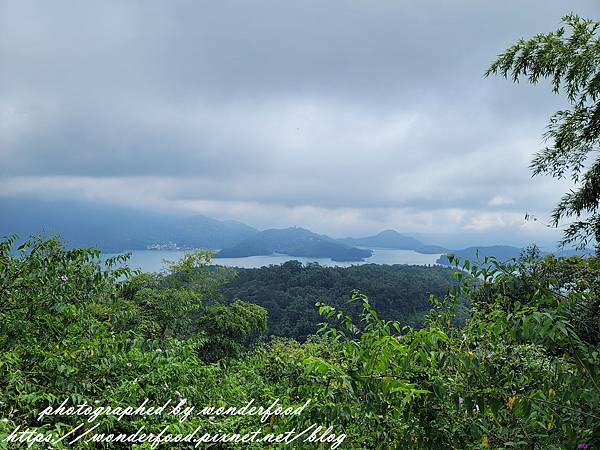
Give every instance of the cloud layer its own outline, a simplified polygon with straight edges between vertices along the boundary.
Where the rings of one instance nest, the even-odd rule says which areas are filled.
[[[301,225],[338,236],[372,232],[391,227],[405,232],[490,233],[508,242],[516,236],[556,238],[542,226],[524,221],[525,211],[545,218],[567,185],[552,179],[531,178],[527,164],[540,145],[547,117],[565,103],[545,89],[481,77],[494,56],[518,39],[557,28],[561,16],[572,11],[591,18],[599,11],[593,0],[506,2],[434,1],[229,2],[163,1],[34,2],[8,0],[0,8],[0,195],[84,199],[153,209],[198,212],[222,218],[235,218],[259,227]]]

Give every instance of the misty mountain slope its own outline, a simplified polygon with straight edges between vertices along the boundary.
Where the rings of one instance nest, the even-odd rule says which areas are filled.
[[[371,256],[373,251],[351,247],[324,235],[319,235],[303,228],[287,228],[285,229],[269,229],[252,236],[233,247],[224,249],[219,252],[218,257],[225,258],[267,255],[278,253],[301,257],[330,258],[335,261],[360,261]]]
[[[253,235],[257,234],[259,231],[243,223],[231,220],[221,221],[201,215],[178,220],[167,230],[168,234],[164,236],[163,240],[175,242],[179,245],[187,247],[204,247],[218,249],[234,245]]]
[[[217,249],[235,245],[259,231],[243,223],[230,220],[221,221],[200,215],[185,217],[123,207],[89,203],[6,199],[0,199],[0,235],[5,236],[15,233],[22,239],[42,233],[47,236],[60,235],[71,247],[99,247],[102,251],[112,252],[145,249],[148,245],[174,243],[181,247]]]

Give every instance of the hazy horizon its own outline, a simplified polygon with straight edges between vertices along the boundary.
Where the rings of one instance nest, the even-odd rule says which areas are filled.
[[[425,244],[441,246],[450,249],[457,249],[475,246],[508,245],[519,247],[535,244],[548,251],[557,250],[557,242],[551,238],[541,239],[535,236],[515,236],[511,238],[493,233],[473,232],[467,233],[427,233],[403,228],[402,224],[389,228],[375,228],[362,233],[328,233],[324,230],[307,226],[301,223],[294,223],[284,226],[270,226],[262,227],[242,221],[234,217],[221,217],[186,211],[160,212],[147,209],[132,208],[103,203],[73,201],[17,199],[8,200],[0,198],[0,209],[8,213],[0,218],[0,236],[7,236],[16,232],[21,239],[42,232],[48,236],[59,232],[66,227],[66,240],[72,232],[91,222],[112,218],[120,222],[144,221],[147,217],[180,220],[195,217],[199,215],[222,221],[232,220],[247,225],[260,231],[268,229],[297,227],[309,229],[318,234],[324,234],[336,239],[351,238],[360,238],[375,235],[386,230],[393,230],[403,235],[414,237]],[[22,209],[20,216],[15,213]],[[93,235],[94,230],[88,232]]]

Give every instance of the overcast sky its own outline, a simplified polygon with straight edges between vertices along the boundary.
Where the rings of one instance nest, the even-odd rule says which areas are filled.
[[[531,177],[528,167],[532,155],[543,145],[541,136],[550,113],[566,104],[543,86],[515,85],[499,78],[485,79],[481,76],[496,55],[520,38],[557,29],[561,16],[572,11],[597,20],[600,10],[597,0],[411,1],[280,1],[52,1],[0,0],[0,196],[79,199],[167,211],[197,212],[218,218],[234,218],[260,228],[298,225],[335,236],[370,234],[390,227],[404,232],[485,233],[510,243],[533,235],[554,237],[541,224],[523,221],[526,211],[545,219],[567,185],[550,178]]]

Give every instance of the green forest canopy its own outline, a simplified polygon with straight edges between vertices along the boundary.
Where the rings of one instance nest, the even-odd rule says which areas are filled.
[[[303,340],[317,331],[322,321],[315,306],[318,301],[341,307],[346,304],[352,291],[358,288],[369,297],[371,302],[384,319],[395,319],[404,324],[417,324],[431,307],[429,295],[443,296],[451,282],[451,268],[438,266],[384,265],[369,264],[346,267],[323,267],[316,263],[304,265],[296,261],[290,261],[280,265],[275,265],[254,269],[237,269],[237,275],[230,281],[221,286],[221,291],[227,300],[232,301],[237,298],[262,306],[268,311],[268,334],[290,337]],[[355,312],[356,308],[350,308]]]

